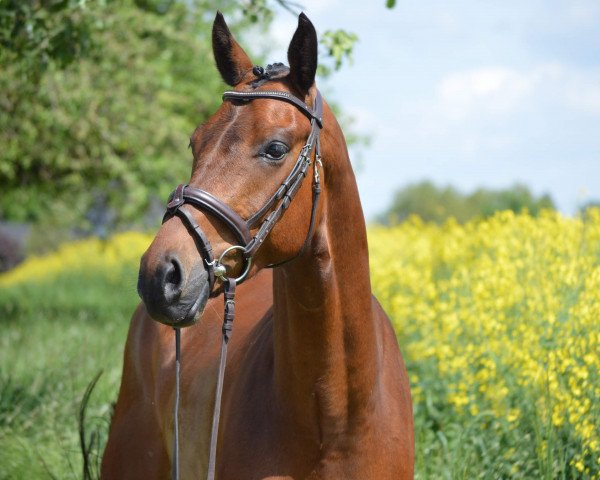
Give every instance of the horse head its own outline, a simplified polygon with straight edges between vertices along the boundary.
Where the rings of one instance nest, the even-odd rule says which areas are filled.
[[[212,38],[215,61],[222,78],[233,89],[225,93],[222,105],[205,123],[196,128],[191,138],[193,165],[190,180],[173,193],[161,228],[141,260],[138,290],[152,318],[166,324],[179,327],[192,324],[199,318],[209,297],[217,295],[223,290],[223,280],[229,278],[247,279],[262,268],[278,265],[296,257],[304,248],[323,210],[318,204],[322,115],[322,101],[315,85],[318,46],[316,31],[307,17],[302,13],[288,50],[289,67],[279,63],[264,68],[255,66],[231,33],[219,12],[213,24]],[[331,118],[337,133],[339,128],[327,108],[327,121]],[[313,179],[303,182],[304,176]]]

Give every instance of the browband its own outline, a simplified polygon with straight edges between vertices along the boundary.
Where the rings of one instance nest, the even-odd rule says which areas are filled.
[[[251,92],[241,91],[225,91],[222,96],[223,100],[238,100],[247,101],[258,98],[267,98],[285,101],[294,105],[298,108],[311,120],[315,120],[320,128],[323,128],[322,115],[322,101],[320,93],[318,90],[315,101],[316,107],[314,111],[308,107],[305,103],[293,95],[287,92],[274,90],[264,90]]]

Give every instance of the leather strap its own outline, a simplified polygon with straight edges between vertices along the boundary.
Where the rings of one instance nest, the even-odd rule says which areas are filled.
[[[239,242],[244,245],[248,243],[252,237],[249,230],[246,222],[232,209],[226,204],[206,191],[194,188],[186,184],[180,184],[170,196],[167,206],[167,214],[173,215],[184,203],[190,203],[211,214],[225,223],[234,234]]]
[[[310,156],[314,142],[311,142],[311,136],[309,135],[307,142],[301,151],[296,163],[290,173],[282,183],[275,193],[270,197],[260,210],[251,216],[247,221],[249,228],[255,227],[268,211],[273,208],[277,201],[281,200],[284,196],[290,190],[290,186],[296,181],[299,175],[305,176],[306,172],[304,164],[307,160],[310,165]]]
[[[240,244],[247,244],[252,237],[245,221],[232,209],[226,204],[206,191],[188,187],[185,189],[183,197],[186,202],[193,204],[206,211],[225,223],[235,235]]]
[[[163,218],[163,223],[171,216],[176,215],[181,218],[194,240],[203,260],[207,265],[207,269],[209,285],[209,289],[212,291],[215,281],[214,269],[208,267],[208,265],[212,265],[214,261],[214,257],[211,244],[202,229],[191,214],[183,205],[179,205],[176,209],[173,210],[173,213],[167,212]]]
[[[299,189],[305,176],[311,161],[310,156],[310,150],[306,151],[306,147],[304,147],[302,152],[298,161],[299,167],[293,178],[290,179],[289,185],[281,184],[286,187],[283,191],[285,193],[279,198],[279,202],[275,209],[268,215],[261,225],[258,231],[255,235],[250,243],[246,245],[246,249],[244,254],[247,258],[253,256],[264,241],[284,212],[289,206],[292,200]],[[277,194],[273,197],[275,198],[280,195]]]
[[[296,97],[287,92],[279,91],[226,91],[223,95],[223,100],[237,100],[248,101],[261,98],[267,98],[281,100],[285,101],[294,105],[302,111],[311,121],[311,131],[304,148],[308,147],[312,150],[313,144],[319,141],[319,133],[323,126],[322,116],[323,114],[323,102],[321,94],[317,89],[314,103],[315,107],[313,111],[306,104]],[[255,227],[260,219],[272,208],[275,203],[283,197],[291,184],[297,176],[299,169],[303,166],[301,161],[305,150],[303,149],[294,167],[288,176],[277,190],[261,208],[246,221],[249,228]]]
[[[235,314],[235,293],[236,283],[235,279],[227,278],[224,282],[224,319],[222,327],[222,339],[216,388],[212,423],[207,480],[214,480],[216,467],[216,453],[218,438],[219,422],[220,416],[224,377],[226,365],[228,343],[231,336]]]
[[[321,129],[323,125],[322,120],[322,109],[320,112],[312,110],[302,101],[290,93],[282,91],[272,90],[261,90],[249,92],[245,91],[225,91],[223,95],[223,100],[238,100],[247,101],[258,98],[267,98],[285,101],[294,105],[311,120],[315,119]],[[317,97],[320,95],[318,92]]]
[[[308,230],[302,246],[298,252],[291,257],[283,261],[267,265],[267,268],[275,268],[292,261],[301,256],[305,251],[313,234],[316,221],[316,214],[318,207],[319,198],[321,190],[320,180],[318,170],[319,166],[319,162],[314,162],[314,174],[313,193],[311,213]]]
[[[174,418],[173,458],[171,475],[173,480],[179,480],[179,414],[180,392],[180,354],[181,350],[180,343],[180,329],[174,327],[175,335],[175,350],[176,354],[175,359],[175,393],[174,410],[173,414]]]

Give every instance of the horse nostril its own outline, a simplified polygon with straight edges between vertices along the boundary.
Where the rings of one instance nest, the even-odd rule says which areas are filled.
[[[176,286],[180,285],[181,281],[181,273],[179,264],[175,261],[172,261],[170,267],[167,271],[165,278],[165,284],[171,284]]]
[[[182,292],[183,276],[183,269],[177,258],[172,258],[167,265],[164,277],[164,289],[165,299],[168,303],[172,303]]]

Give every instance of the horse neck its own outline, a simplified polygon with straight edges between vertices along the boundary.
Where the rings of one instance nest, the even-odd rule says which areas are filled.
[[[369,404],[377,371],[376,333],[373,315],[365,224],[356,184],[340,130],[337,142],[330,140],[329,150],[343,157],[335,161],[336,169],[328,167],[328,149],[324,141],[324,177],[322,216],[309,248],[302,257],[274,272],[274,368],[277,394],[285,403],[285,408],[299,428],[317,429],[323,444],[328,434],[335,436],[351,427],[351,421],[359,420],[360,410]]]

